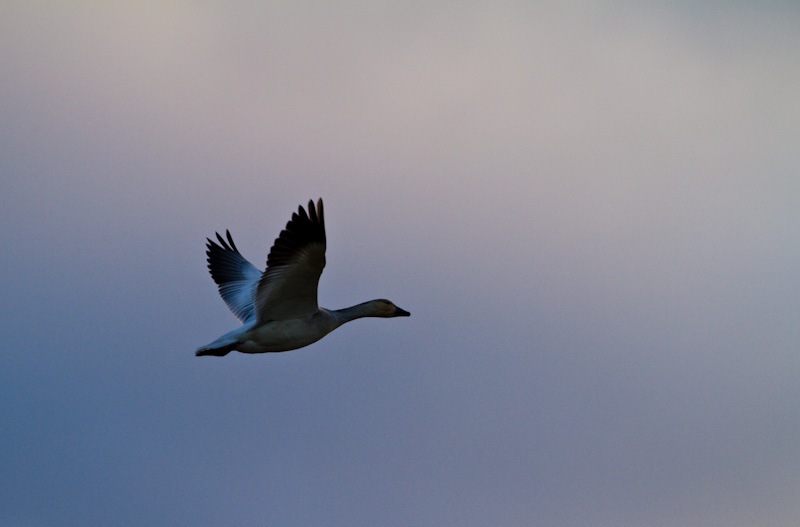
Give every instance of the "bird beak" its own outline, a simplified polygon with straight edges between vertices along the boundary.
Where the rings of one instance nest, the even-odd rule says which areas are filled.
[[[396,307],[394,314],[394,316],[410,316],[410,313],[398,307]]]

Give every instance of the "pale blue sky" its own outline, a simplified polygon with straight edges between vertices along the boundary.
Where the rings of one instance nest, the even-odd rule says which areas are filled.
[[[523,3],[251,3],[44,3],[6,2],[0,22],[0,263],[0,526],[166,525],[511,526],[794,526],[800,514],[800,357],[800,206],[800,9],[707,3],[688,9],[661,2],[637,7],[622,2],[527,5]],[[297,205],[321,196],[325,199],[328,249],[319,302],[333,309],[384,296],[413,313],[409,319],[355,321],[308,348],[283,354],[195,358],[194,349],[236,326],[205,268],[204,239],[216,230],[230,229],[243,255],[263,267],[269,247]]]

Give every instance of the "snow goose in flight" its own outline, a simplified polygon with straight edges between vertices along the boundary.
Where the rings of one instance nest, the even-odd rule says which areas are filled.
[[[217,233],[218,243],[207,239],[208,267],[223,299],[243,325],[195,351],[197,356],[223,356],[234,350],[247,353],[281,352],[300,348],[316,342],[341,325],[357,318],[411,316],[408,312],[383,299],[373,300],[344,309],[330,310],[319,307],[317,300],[318,281],[325,265],[326,238],[324,224],[323,204],[320,198],[315,206],[312,200],[308,204],[308,213],[301,205],[274,243],[268,255],[266,270],[262,273],[241,255],[233,242],[230,232],[226,231],[227,240]]]

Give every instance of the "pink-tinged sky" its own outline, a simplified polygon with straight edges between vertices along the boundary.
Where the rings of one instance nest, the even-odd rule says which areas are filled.
[[[593,2],[531,6],[521,3],[222,3],[19,2],[5,2],[0,20],[0,329],[0,526],[170,525],[513,526],[794,527],[800,514],[800,69],[800,7],[701,2],[692,7]],[[204,238],[229,227],[244,255],[262,267],[271,243],[298,204],[324,197],[329,247],[319,300],[333,309],[384,296],[412,312],[411,319],[355,321],[308,348],[284,354],[195,359],[193,350],[236,326],[205,269]]]

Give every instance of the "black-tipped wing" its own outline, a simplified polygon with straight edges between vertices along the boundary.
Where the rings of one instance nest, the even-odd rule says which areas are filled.
[[[285,320],[299,317],[316,312],[318,308],[317,297],[318,282],[325,264],[326,241],[322,200],[319,199],[315,208],[313,201],[308,202],[308,213],[301,205],[274,243],[267,260],[267,268],[258,283],[255,301],[256,315],[259,323],[271,320]]]
[[[240,254],[233,241],[230,232],[226,230],[227,242],[220,234],[216,233],[219,244],[207,238],[208,267],[214,281],[218,284],[220,294],[225,302],[238,319],[244,323],[255,315],[254,303],[256,292],[262,273]]]

